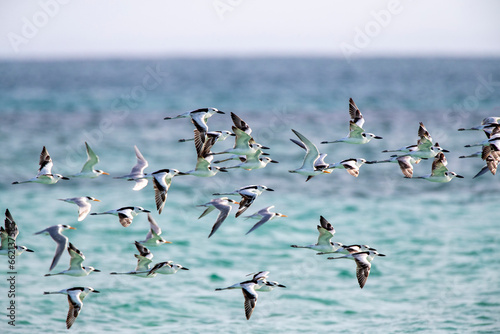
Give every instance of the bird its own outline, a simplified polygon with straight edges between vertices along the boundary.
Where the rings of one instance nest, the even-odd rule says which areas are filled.
[[[217,113],[218,114],[225,114],[224,112],[217,109],[218,108],[202,108],[192,111],[181,114],[174,117],[165,117],[164,120],[167,120],[183,118],[190,118],[195,127],[201,132],[208,132],[207,120],[213,115]]]
[[[63,231],[69,229],[77,229],[69,225],[57,224],[59,225],[54,225],[35,233],[35,235],[42,234],[46,235],[50,235],[51,237],[57,244],[56,251],[49,270],[50,271],[56,266],[62,254],[68,245],[68,238],[62,234]]]
[[[235,216],[235,217],[239,217],[243,212],[247,210],[259,195],[264,191],[274,191],[274,190],[264,185],[249,185],[244,187],[237,189],[235,191],[227,193],[214,193],[213,196],[228,195],[239,195],[243,198],[239,203],[239,208]]]
[[[320,144],[337,143],[360,144],[365,144],[374,139],[383,139],[383,138],[372,133],[364,132],[366,131],[362,128],[365,121],[359,109],[354,102],[352,98],[350,98],[349,103],[350,122],[349,123],[349,134],[345,137],[338,140],[330,141],[324,141]]]
[[[171,264],[174,262],[170,261],[166,261],[168,262],[162,262],[155,264],[151,270],[149,271],[147,275],[161,274],[168,275],[177,273],[177,271],[182,270],[189,270],[189,269],[179,264]]]
[[[248,170],[248,171],[258,169],[264,168],[270,163],[277,163],[279,162],[268,157],[260,157],[264,153],[259,147],[253,154],[249,154],[244,157],[238,159],[242,162],[239,164],[234,166],[224,167],[224,169],[229,169],[236,168]]]
[[[80,173],[71,176],[71,177],[82,178],[95,178],[101,175],[109,175],[109,173],[99,170],[94,169],[94,166],[99,162],[99,158],[93,151],[90,147],[86,141],[85,143],[86,147],[87,159]]]
[[[317,229],[319,233],[318,239],[316,244],[304,246],[291,245],[291,247],[296,248],[307,248],[316,251],[326,253],[333,253],[343,245],[339,243],[332,243],[331,240],[335,233],[334,227],[322,216],[320,216],[320,225],[317,225]]]
[[[458,131],[475,130],[483,130],[491,126],[495,126],[500,125],[500,117],[487,117],[482,120],[481,125],[470,128],[459,128]]]
[[[244,281],[236,284],[231,287],[220,289],[216,289],[216,291],[219,291],[227,289],[234,289],[241,288],[245,299],[244,303],[245,313],[246,319],[249,320],[255,308],[257,301],[258,296],[255,290],[256,287],[260,286],[261,280],[266,279],[263,277],[256,278],[255,277],[250,280]]]
[[[161,237],[162,231],[161,229],[152,216],[151,213],[147,213],[149,224],[150,222],[150,229],[147,234],[145,240],[139,241],[138,242],[143,245],[147,247],[156,246],[163,245],[161,244],[173,243],[165,240]]]
[[[288,217],[285,215],[280,213],[270,212],[270,209],[274,208],[274,206],[268,206],[251,215],[246,217],[247,218],[254,218],[261,219],[245,234],[247,235],[253,231],[267,222],[277,217]]]
[[[88,201],[95,201],[99,202],[101,201],[93,197],[87,196],[83,196],[85,197],[79,197],[60,199],[59,200],[64,202],[76,204],[78,207],[78,221],[83,221],[87,216],[91,209],[91,203]]]
[[[202,136],[201,132],[196,129],[194,130],[195,146],[197,154],[197,161],[195,169],[185,172],[180,172],[176,175],[191,175],[199,177],[211,177],[215,175],[219,172],[228,172],[223,168],[215,166],[210,166],[211,162],[213,159],[213,154],[210,150],[215,142],[215,138],[208,136]]]
[[[235,134],[230,131],[224,130],[220,131],[209,131],[208,130],[207,135],[211,135],[216,137],[216,140],[217,142],[226,140],[229,136],[235,136]],[[193,138],[187,138],[185,139],[180,139],[177,141],[182,142],[192,141],[195,139]]]
[[[344,245],[340,243],[336,243],[340,245],[335,251],[331,252],[321,252],[317,253],[317,255],[321,255],[334,253],[349,254],[365,251],[376,251],[376,249],[371,247],[367,245],[351,244],[353,245]]]
[[[165,204],[167,197],[167,193],[171,185],[173,177],[177,175],[179,171],[175,169],[162,169],[151,173],[151,175],[153,180],[153,184],[155,192],[155,201],[157,209],[159,214],[161,214]]]
[[[293,139],[289,139],[300,147],[306,150],[306,153],[301,167],[293,170],[289,170],[290,173],[296,173],[302,175],[307,176],[306,182],[315,176],[325,173],[332,173],[327,169],[329,165],[323,161],[327,154],[321,154],[316,146],[308,139],[296,130],[292,129],[292,131],[300,140],[299,142]]]
[[[247,277],[253,275],[252,280],[258,282],[259,286],[264,284],[263,280],[267,278],[270,272],[268,271],[260,271],[256,273],[251,273],[246,275]],[[237,283],[225,288],[216,288],[215,291],[219,291],[231,289],[240,289],[242,288],[241,283]]]
[[[362,165],[366,163],[366,159],[361,158],[356,159],[352,158],[350,159],[343,160],[337,163],[333,163],[328,165],[327,169],[328,171],[332,171],[334,169],[344,169],[351,175],[355,177],[359,177],[359,169]]]
[[[13,184],[32,183],[30,182],[45,184],[53,184],[57,183],[61,179],[65,180],[69,180],[69,178],[64,176],[60,174],[53,174],[52,172],[53,162],[45,146],[44,145],[41,153],[39,161],[39,169],[37,175],[33,178],[23,181],[15,181],[11,183]]]
[[[109,210],[105,212],[97,213],[92,213],[89,215],[100,215],[109,214],[118,216],[120,224],[124,227],[128,227],[132,222],[134,217],[138,215],[138,214],[142,212],[146,213],[150,213],[150,211],[138,206],[129,206],[113,210]]]
[[[148,182],[148,178],[145,178],[146,174],[144,174],[144,169],[148,166],[148,162],[143,156],[135,144],[134,148],[137,160],[136,165],[134,166],[129,174],[117,177],[114,177],[114,179],[126,179],[130,181],[135,181],[135,185],[132,190],[138,191],[142,189],[147,186]]]
[[[228,216],[232,208],[230,204],[240,204],[236,201],[225,197],[214,199],[204,204],[198,205],[196,206],[200,207],[208,207],[198,218],[199,219],[205,216],[211,212],[215,209],[220,211],[218,216],[216,220],[208,237],[209,238],[216,232]]]
[[[101,271],[90,266],[85,268],[82,264],[85,259],[85,257],[81,251],[79,250],[70,242],[67,248],[68,252],[70,256],[70,265],[68,269],[58,273],[54,274],[47,274],[44,276],[66,275],[79,277],[88,275],[92,272],[99,272]]]
[[[347,259],[351,259],[355,261],[357,266],[356,270],[356,274],[359,286],[362,289],[366,283],[368,277],[370,272],[371,267],[371,263],[375,256],[387,256],[374,250],[369,251],[357,252],[347,255],[339,257],[328,257],[328,259],[340,259],[344,258]]]
[[[143,245],[136,241],[135,245],[140,254],[133,254],[137,259],[137,264],[135,270],[123,273],[112,272],[109,274],[116,275],[131,275],[139,277],[147,278],[151,278],[157,276],[153,272],[151,275],[149,274],[150,270],[150,265],[154,256],[147,247],[143,246]]]
[[[16,245],[16,240],[19,234],[19,229],[10,212],[9,209],[6,209],[5,214],[5,228],[0,225],[0,236],[1,240],[0,249],[0,255],[14,256],[18,256],[24,252],[34,252],[34,251],[24,246],[20,246]]]
[[[268,292],[273,290],[277,287],[286,288],[286,286],[275,281],[267,281],[265,278],[263,281],[263,284],[258,287],[255,287],[255,291],[264,292]]]
[[[413,165],[411,164],[418,164],[421,160],[420,158],[416,158],[411,156],[401,156],[395,155],[391,157],[391,158],[383,160],[373,161],[367,161],[366,164],[389,163],[398,163],[399,166],[404,176],[411,178],[413,175]]]
[[[454,177],[460,178],[464,178],[464,177],[454,172],[450,172],[446,166],[447,165],[447,161],[444,155],[444,153],[440,152],[436,156],[432,164],[432,172],[428,175],[415,177],[421,179],[425,179],[428,181],[434,182],[443,183],[451,181]]]
[[[99,293],[101,292],[96,290],[91,287],[72,287],[74,288],[64,289],[54,292],[44,292],[44,295],[51,294],[64,294],[68,295],[69,309],[67,317],[66,322],[67,329],[70,329],[73,324],[80,313],[83,306],[83,301],[86,296],[91,292],[95,293]]]

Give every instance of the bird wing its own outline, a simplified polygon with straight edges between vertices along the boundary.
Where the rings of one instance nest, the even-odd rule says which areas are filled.
[[[168,189],[170,184],[171,183],[167,184],[165,180],[166,175],[167,174],[163,173],[159,175],[153,175],[153,184],[155,192],[155,200],[157,209],[159,213],[160,215],[162,211],[166,201]]]
[[[70,242],[67,248],[69,254],[71,258],[70,261],[70,268],[68,269],[81,269],[82,262],[85,260],[85,257],[81,251],[79,250]]]
[[[264,224],[270,220],[274,217],[274,213],[268,212],[270,211],[264,212],[261,213],[259,210],[259,214],[263,217],[245,234],[249,234],[250,233]]]
[[[199,219],[207,215],[212,212],[215,208],[215,206],[211,205],[212,206],[207,207],[204,211],[198,218]]]
[[[148,213],[148,220],[150,224],[150,229],[146,237],[146,240],[153,238],[154,234],[157,236],[161,235],[162,231],[158,224],[156,222],[151,214],[152,213]]]
[[[319,234],[317,244],[320,245],[330,245],[330,241],[334,234],[335,234],[335,230],[333,226],[322,216],[320,216],[320,221],[321,227],[319,224],[317,227]]]
[[[91,209],[91,204],[85,200],[81,198],[77,198],[79,199],[75,199],[74,202],[77,206],[78,205],[79,210],[78,211],[79,216],[78,217],[78,221],[83,221],[89,213]]]
[[[13,239],[15,241],[17,237],[19,234],[19,230],[9,210],[7,209],[6,208],[5,215],[6,219],[5,220],[5,230],[9,238]]]
[[[367,254],[363,253],[359,253],[361,254],[355,254],[353,255],[357,266],[356,270],[356,274],[357,278],[360,288],[363,288],[366,283],[368,277],[370,272],[371,264],[371,263],[367,261]]]
[[[411,157],[407,156],[403,156],[401,157],[397,157],[396,159],[403,174],[405,176],[409,178],[412,178],[413,174],[413,167],[410,161],[411,159]]]
[[[362,125],[363,127],[365,121],[359,109],[354,102],[352,98],[350,98],[349,103],[349,112],[351,120],[354,123],[359,127],[362,128]]]
[[[364,129],[351,120],[350,122],[349,133],[349,138],[362,138],[362,134],[364,131]]]
[[[143,156],[137,147],[137,146],[134,145],[135,153],[136,153],[137,161],[136,165],[132,168],[130,175],[142,175],[144,171],[144,169],[148,166],[148,162],[147,161]]]
[[[85,142],[87,155],[88,158],[81,171],[82,173],[85,172],[92,172],[95,165],[99,162],[99,158],[98,157],[93,151],[90,147],[87,142]]]
[[[320,154],[319,151],[315,145],[309,140],[304,136],[297,131],[292,129],[294,133],[300,140],[305,147],[306,151],[306,154],[304,158],[303,163],[301,168],[305,167],[314,169],[314,165]]]
[[[238,116],[232,112],[231,113],[231,117],[235,127],[250,135],[252,131],[248,124],[244,121]]]
[[[255,283],[251,282],[253,283],[246,283],[242,284],[242,291],[245,299],[244,303],[245,313],[247,320],[249,320],[252,314],[257,302],[257,296],[258,296],[254,289],[255,285]]]
[[[242,197],[242,199],[239,204],[239,208],[235,216],[236,217],[238,217],[249,208],[254,201],[257,197],[258,195],[254,193],[250,193],[244,194],[240,193],[240,194]]]
[[[432,145],[432,138],[422,122],[419,123],[418,136],[422,139],[426,138],[427,139],[431,142],[431,147]]]
[[[202,157],[198,157],[197,159],[197,163],[195,169],[196,171],[205,170],[209,170],[210,162],[206,159]]]
[[[75,321],[81,310],[83,306],[82,300],[81,302],[80,298],[81,292],[80,290],[76,291],[69,291],[68,294],[69,309],[66,321],[67,329],[71,328],[71,327]]]
[[[430,149],[433,145],[432,141],[427,138],[423,137],[424,138],[420,138],[417,142],[417,146],[418,150],[422,151],[426,151]]]
[[[191,118],[191,122],[193,123],[197,130],[204,133],[208,131],[208,127],[206,122],[207,110],[208,109],[204,109],[200,110],[194,111],[190,113]]]
[[[118,213],[119,220],[120,224],[124,227],[128,227],[132,222],[133,218],[131,215],[128,215],[124,213],[119,212],[121,213]]]
[[[224,221],[228,216],[231,210],[231,206],[228,202],[227,204],[221,203],[216,203],[213,203],[213,206],[220,211],[216,221],[213,226],[211,231],[208,237],[209,238],[217,231]]]
[[[68,242],[68,238],[65,236],[57,232],[57,230],[52,230],[49,233],[52,238],[57,244],[56,251],[52,262],[49,271],[51,271],[57,264],[62,254],[67,247]]]
[[[44,146],[40,155],[39,164],[39,168],[38,172],[37,177],[41,175],[48,174],[52,174],[51,170],[53,165],[52,159],[51,158],[45,146]]]
[[[435,158],[432,164],[432,171],[431,175],[434,176],[444,176],[444,175],[448,170],[449,169],[445,166],[447,165],[447,161],[443,153],[441,151]]]
[[[234,148],[242,149],[246,149],[249,147],[249,143],[252,139],[252,138],[249,134],[242,130],[234,126],[232,128],[233,133],[235,133],[235,141]]]
[[[135,184],[133,188],[134,191],[138,191],[146,187],[148,183],[148,180],[144,178],[139,179],[134,180],[135,182]]]

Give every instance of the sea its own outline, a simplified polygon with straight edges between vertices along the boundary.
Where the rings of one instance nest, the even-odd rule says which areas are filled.
[[[43,292],[88,285],[101,292],[88,295],[71,331],[75,333],[327,333],[500,333],[500,222],[497,211],[500,203],[500,178],[489,173],[472,179],[485,163],[479,158],[458,158],[479,151],[481,147],[463,147],[487,139],[481,131],[456,131],[479,125],[484,117],[500,116],[500,60],[493,58],[370,58],[347,61],[340,58],[239,58],[176,58],[28,61],[1,60],[0,65],[0,139],[2,152],[0,180],[0,210],[9,209],[21,230],[16,242],[33,250],[10,261],[6,255],[0,259],[0,333],[64,333],[68,305],[65,295],[44,295]],[[149,162],[146,173],[170,167],[184,172],[194,168],[197,158],[193,141],[178,142],[193,137],[194,125],[186,118],[164,121],[165,117],[212,106],[226,113],[213,115],[208,121],[210,130],[232,130],[231,111],[243,119],[252,129],[253,138],[269,148],[269,156],[280,163],[257,170],[230,169],[213,177],[175,176],[162,215],[156,212],[152,182],[141,191],[132,191],[133,182],[112,178],[129,173],[135,163],[134,144]],[[419,122],[423,122],[433,139],[446,150],[447,168],[465,177],[444,184],[405,178],[396,163],[363,165],[357,178],[340,169],[304,182],[307,177],[287,172],[301,166],[305,152],[289,140],[297,130],[313,142],[331,163],[351,158],[383,161],[392,155],[381,151],[416,144]],[[90,216],[78,223],[77,207],[57,199],[90,195],[100,200],[92,204],[92,212],[101,212],[126,206],[141,206],[151,211],[170,244],[151,248],[154,263],[170,260],[190,269],[150,278],[108,274],[133,270],[136,264],[134,240],[143,240],[150,229],[146,214],[139,214],[128,228],[122,227],[114,215]],[[369,245],[387,256],[373,259],[370,275],[362,290],[357,283],[355,262],[345,259],[332,261],[314,251],[289,247],[317,243],[319,216],[325,217],[335,228],[334,242]],[[86,257],[84,264],[102,270],[85,277],[47,276],[56,246],[49,236],[33,234],[55,224],[69,224],[77,229],[63,232]],[[217,232],[207,239],[217,215],[216,211],[198,220],[204,208],[197,206],[217,197],[212,193],[227,192],[252,184],[273,188],[259,196],[242,217],[235,218],[236,207]],[[101,159],[96,167],[110,173],[94,179],[62,180],[55,185],[11,183],[35,177],[43,145],[53,158],[53,172],[68,176],[78,173],[86,160],[85,141]],[[247,274],[269,270],[269,279],[287,286],[258,294],[257,304],[250,321],[245,319],[243,294],[237,290],[214,291],[248,279]],[[363,145],[319,143],[344,137],[349,131],[349,98],[353,99],[365,118],[364,129],[384,138]],[[243,218],[267,206],[289,217],[277,217],[248,235],[244,235],[257,220]],[[423,160],[414,167],[414,177],[430,174],[433,160]],[[66,251],[51,274],[66,270],[70,260]],[[214,144],[214,153],[233,147],[233,138]],[[234,166],[238,161],[227,161],[219,166]]]

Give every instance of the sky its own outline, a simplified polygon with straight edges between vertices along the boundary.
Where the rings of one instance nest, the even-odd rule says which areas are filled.
[[[268,1],[258,0],[200,0],[182,1],[160,0],[137,1],[127,0],[60,0],[10,1],[0,0],[0,58],[6,59],[57,58],[160,57],[253,56],[319,56],[350,57],[391,56],[500,56],[500,1],[494,0],[475,1],[467,0],[391,0],[349,1],[319,0],[313,1],[281,0]]]

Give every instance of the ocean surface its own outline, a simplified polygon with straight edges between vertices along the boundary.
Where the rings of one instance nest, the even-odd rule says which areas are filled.
[[[312,58],[220,59],[167,59],[79,61],[0,62],[0,142],[3,150],[0,178],[0,210],[10,210],[20,229],[18,243],[36,251],[20,255],[15,262],[15,298],[8,297],[8,257],[0,257],[0,332],[5,333],[64,333],[68,304],[65,296],[42,293],[77,286],[90,286],[102,292],[88,296],[71,332],[77,333],[121,332],[196,333],[500,333],[500,222],[497,211],[500,201],[500,178],[489,173],[472,180],[484,163],[478,158],[458,159],[479,149],[463,147],[486,139],[480,131],[458,132],[458,128],[478,125],[485,116],[500,116],[500,59],[362,59],[348,63],[342,59]],[[252,127],[256,141],[270,147],[270,157],[280,162],[252,172],[234,169],[211,178],[174,177],[163,214],[156,213],[152,184],[140,191],[132,191],[133,183],[111,177],[127,174],[135,163],[134,144],[149,162],[148,172],[170,167],[185,171],[195,168],[196,156],[193,142],[180,143],[177,139],[193,137],[193,126],[188,119],[166,120],[162,118],[205,107],[215,107],[227,113],[214,115],[207,123],[212,130],[231,130],[230,112],[236,113]],[[419,122],[423,122],[435,141],[451,152],[446,154],[449,169],[465,177],[440,185],[420,179],[405,179],[396,164],[364,165],[357,179],[341,169],[305,182],[305,177],[287,172],[300,166],[305,152],[289,141],[296,129],[318,145],[330,163],[349,158],[384,159],[391,154],[380,152],[416,143]],[[116,216],[91,216],[77,223],[77,207],[56,199],[88,195],[102,200],[93,204],[93,213],[133,205],[150,209],[171,244],[153,248],[153,263],[171,260],[190,269],[173,275],[159,275],[152,279],[112,275],[108,272],[134,270],[136,262],[134,240],[143,240],[149,228],[145,213],[136,217],[130,227],[122,228]],[[275,219],[248,235],[244,235],[256,221],[234,218],[235,209],[213,237],[207,239],[217,213],[198,219],[204,208],[197,207],[213,198],[212,193],[229,191],[251,184],[264,184],[276,191],[263,193],[244,214],[272,205],[288,217]],[[358,288],[354,262],[345,260],[331,261],[308,249],[291,249],[290,245],[315,244],[320,214],[337,229],[333,240],[346,244],[367,244],[388,256],[375,258],[365,288]],[[71,242],[87,256],[84,264],[102,270],[87,277],[46,276],[56,247],[50,237],[33,233],[55,224],[68,224],[78,229],[65,232]],[[86,159],[85,140],[101,158],[96,167],[112,174],[94,179],[74,179],[53,185],[33,184],[12,185],[12,181],[28,179],[36,175],[41,148],[46,146],[54,162],[53,172],[68,175],[78,173]],[[245,320],[242,294],[239,290],[213,291],[247,279],[246,274],[263,270],[270,271],[269,279],[285,284],[287,288],[261,293],[251,320]],[[341,138],[348,134],[348,101],[351,96],[365,117],[365,129],[384,138],[364,145],[333,144],[319,145],[321,141]],[[430,174],[432,160],[414,166],[414,176]],[[8,325],[7,307],[15,301],[15,327]],[[65,252],[53,273],[68,269],[69,255]],[[214,145],[214,152],[232,147],[232,138]]]

